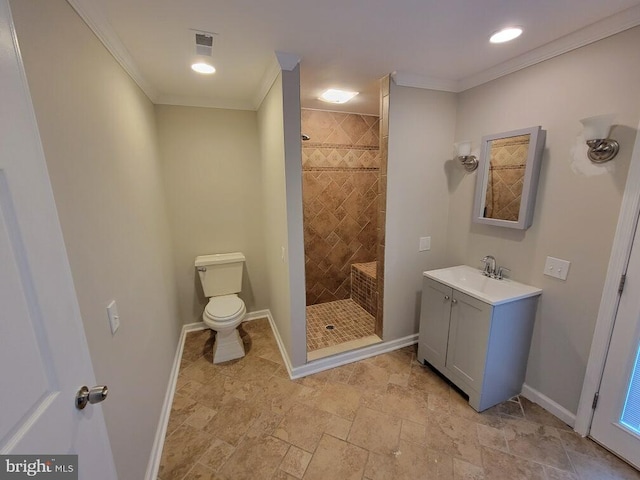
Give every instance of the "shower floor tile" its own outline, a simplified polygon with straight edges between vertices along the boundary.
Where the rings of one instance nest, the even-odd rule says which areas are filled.
[[[307,351],[309,352],[350,342],[374,335],[375,318],[354,301],[349,299],[313,305],[306,307],[307,321]],[[333,329],[326,329],[328,325],[333,325]]]

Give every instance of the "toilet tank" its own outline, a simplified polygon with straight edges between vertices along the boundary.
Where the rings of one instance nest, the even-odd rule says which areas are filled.
[[[200,256],[196,257],[195,266],[198,271],[205,296],[210,297],[238,293],[241,291],[243,268],[245,258],[243,254],[239,252],[234,253],[218,254]]]

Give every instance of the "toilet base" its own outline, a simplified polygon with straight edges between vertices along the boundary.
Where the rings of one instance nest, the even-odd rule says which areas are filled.
[[[243,342],[236,327],[234,329],[225,332],[221,331],[217,331],[213,348],[213,363],[221,363],[240,358],[245,356],[245,352]]]

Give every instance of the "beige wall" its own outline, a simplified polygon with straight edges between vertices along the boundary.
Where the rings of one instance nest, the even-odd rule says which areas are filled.
[[[280,74],[264,99],[257,113],[262,167],[262,212],[264,216],[265,228],[263,238],[266,251],[267,280],[269,287],[269,307],[284,347],[291,358],[292,350],[289,270],[285,262],[288,249],[285,178],[284,167],[284,129],[282,85],[282,75]]]
[[[447,255],[450,264],[479,265],[481,257],[490,254],[496,256],[499,264],[512,269],[511,278],[543,288],[543,293],[540,301],[528,366],[526,383],[572,412],[576,411],[581,389],[630,158],[636,128],[640,119],[640,66],[636,48],[640,43],[640,28],[635,28],[459,94],[456,141],[471,139],[478,150],[482,135],[539,125],[548,130],[533,224],[529,230],[521,231],[470,223],[476,174],[465,175],[459,168],[450,175],[450,205]],[[579,119],[593,115],[616,111],[618,118],[612,136],[621,142],[621,150],[614,162],[615,171],[589,176],[573,171],[571,151],[581,130]],[[572,261],[567,282],[542,275],[545,259],[549,255]]]
[[[188,323],[200,321],[206,302],[194,264],[197,255],[242,251],[246,258],[241,297],[250,311],[268,308],[267,277],[265,259],[261,189],[262,176],[256,112],[219,109],[159,105],[155,107],[167,202],[170,219],[181,322]]]
[[[11,4],[53,189],[96,377],[110,388],[109,400],[102,405],[120,480],[144,478],[175,352],[180,328],[177,313],[170,247],[170,233],[164,203],[153,106],[64,0],[19,0]],[[117,300],[121,323],[119,331],[112,337],[107,320],[106,305],[112,299]]]
[[[302,215],[302,173],[300,127],[299,66],[293,71],[281,71],[258,109],[258,127],[263,176],[262,180],[263,210],[265,225],[263,240],[266,248],[267,282],[269,286],[269,306],[276,326],[293,367],[303,365],[306,361],[306,325],[304,279],[304,253]]]
[[[385,256],[383,340],[387,341],[418,333],[423,271],[448,266],[446,255],[448,210],[447,170],[453,144],[456,118],[456,94],[398,86],[391,80],[389,106],[389,142],[388,151]],[[423,236],[431,236],[431,251],[418,252],[419,239]]]

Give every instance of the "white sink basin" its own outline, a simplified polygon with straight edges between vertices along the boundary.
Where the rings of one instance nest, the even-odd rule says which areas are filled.
[[[494,305],[498,305],[523,298],[539,295],[543,292],[541,289],[524,284],[508,279],[497,280],[484,276],[479,269],[464,265],[422,272],[424,276],[442,283],[484,302]]]

